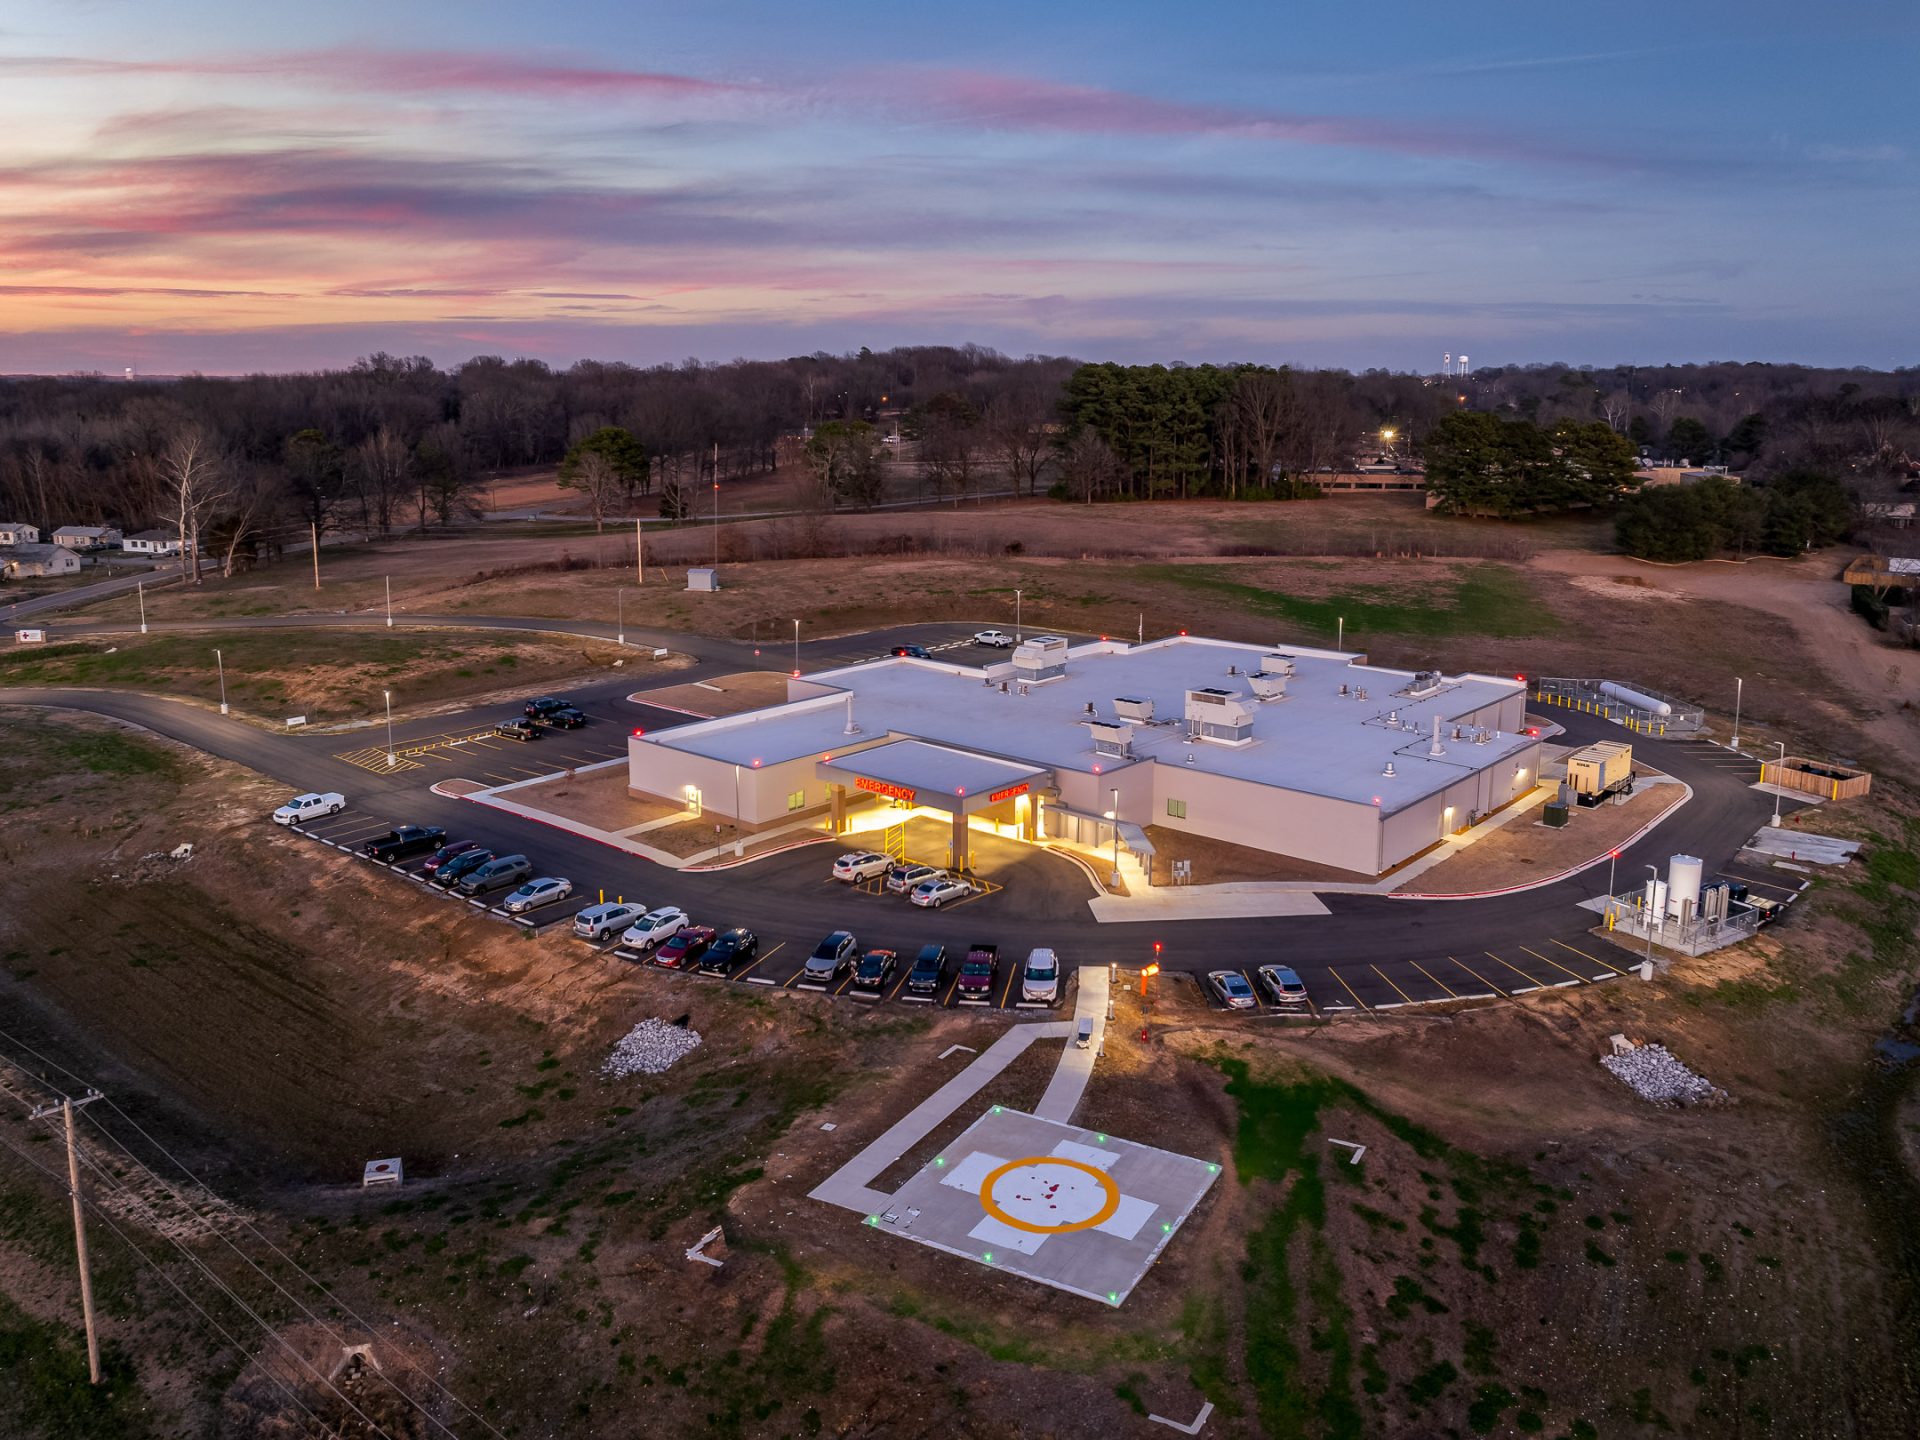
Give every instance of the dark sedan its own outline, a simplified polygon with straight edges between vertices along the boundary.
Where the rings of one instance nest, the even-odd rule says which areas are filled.
[[[716,938],[699,959],[697,967],[701,973],[725,976],[754,962],[758,955],[758,940],[754,932],[741,926],[724,931]]]

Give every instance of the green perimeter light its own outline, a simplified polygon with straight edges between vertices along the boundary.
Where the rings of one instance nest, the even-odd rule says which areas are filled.
[[[993,1263],[993,1256],[992,1252],[984,1252],[983,1257],[984,1262],[989,1264]]]
[[[1210,1174],[1217,1174],[1220,1168],[1217,1164],[1209,1163],[1207,1167],[1209,1170]]]
[[[1117,1292],[1109,1292],[1108,1297],[1110,1303],[1117,1306],[1119,1299]]]
[[[1172,1228],[1170,1223],[1163,1222],[1161,1226],[1163,1233],[1171,1234]]]
[[[944,1167],[944,1156],[936,1156],[933,1163],[938,1167]]]
[[[1107,1140],[1107,1136],[1104,1134],[1100,1134],[1096,1137],[1098,1142],[1099,1143],[1104,1144]]]
[[[994,1105],[992,1108],[992,1113],[996,1115],[1002,1113],[1002,1107],[998,1105]]]
[[[868,1215],[865,1220],[864,1223],[870,1226],[877,1226],[880,1218],[876,1215]]]

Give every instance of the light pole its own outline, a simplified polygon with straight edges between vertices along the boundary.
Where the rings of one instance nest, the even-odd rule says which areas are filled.
[[[1344,653],[1344,616],[1337,617],[1337,639],[1336,648],[1338,653]]]
[[[740,796],[740,766],[736,762],[733,766],[735,807],[734,816],[736,835],[735,848],[736,858],[743,856],[744,844],[741,831]]]
[[[392,729],[391,702],[391,690],[382,690],[386,708],[386,724],[388,744],[387,759],[387,766],[390,770],[397,765],[397,758],[395,753]]]
[[[1772,821],[1772,827],[1778,829],[1780,825],[1780,788],[1777,770],[1773,783],[1775,804]],[[1776,742],[1779,752],[1779,770],[1784,770],[1784,755],[1785,749],[1784,742]]]
[[[1022,591],[1017,587],[1015,591],[1016,601],[1016,627],[1015,638],[1016,644],[1020,642],[1021,636],[1021,605]]]
[[[1111,881],[1112,888],[1117,889],[1120,883],[1120,877],[1118,857],[1119,853],[1118,787],[1112,787],[1111,792],[1113,809],[1111,813],[1113,824],[1113,855]]]
[[[224,683],[224,669],[222,651],[216,647],[216,661],[219,675],[220,697],[220,713],[224,716],[229,714],[229,710]]]
[[[800,633],[800,620],[796,617],[793,621],[794,633],[794,666],[793,673],[796,678],[800,675],[800,659],[799,655]]]
[[[1610,860],[1608,894],[1609,902],[1614,895],[1615,869],[1621,851],[1617,848],[1610,851],[1609,856]]]
[[[620,646],[624,646],[624,586],[617,587],[617,642]]]
[[[385,577],[386,628],[393,628],[393,621],[391,598],[391,584],[390,577]]]
[[[1741,706],[1743,695],[1743,677],[1736,677],[1736,710],[1734,721],[1731,748],[1738,753],[1740,746],[1740,724]]]
[[[140,634],[148,634],[148,626],[144,609],[144,595],[143,580],[136,585],[140,616]]]

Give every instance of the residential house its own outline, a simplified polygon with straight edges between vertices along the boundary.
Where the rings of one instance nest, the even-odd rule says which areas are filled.
[[[0,573],[9,579],[37,578],[75,574],[81,570],[81,561],[73,551],[58,545],[31,543],[0,548]]]
[[[8,547],[41,543],[41,533],[36,526],[24,522],[0,522],[0,547]]]
[[[150,529],[125,537],[121,543],[123,551],[129,554],[160,556],[179,555],[183,547],[177,534],[157,529]]]
[[[111,527],[68,525],[57,528],[53,533],[52,542],[78,552],[90,551],[117,545],[122,541],[120,530]]]

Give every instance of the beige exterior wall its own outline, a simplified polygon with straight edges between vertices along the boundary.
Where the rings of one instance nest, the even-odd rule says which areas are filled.
[[[1364,874],[1378,873],[1379,815],[1373,806],[1249,783],[1179,765],[1155,764],[1153,768],[1153,804],[1147,823]],[[1185,818],[1168,814],[1168,800],[1185,801]],[[1133,820],[1136,815],[1123,811],[1123,818]]]

